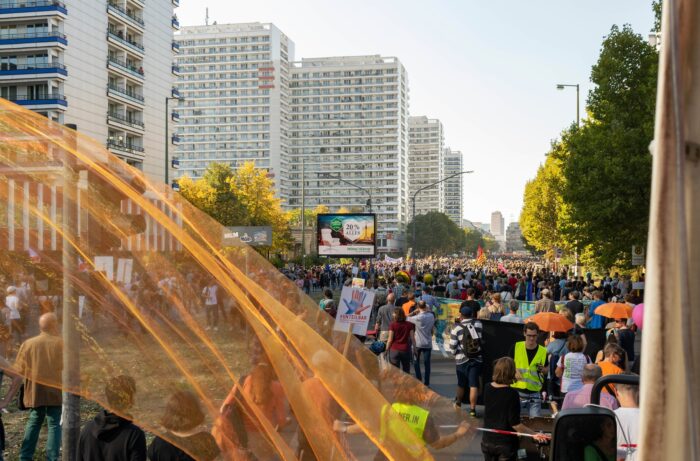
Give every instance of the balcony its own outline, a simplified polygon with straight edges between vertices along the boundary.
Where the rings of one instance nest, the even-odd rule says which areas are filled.
[[[111,13],[117,17],[124,20],[128,23],[132,24],[141,29],[145,26],[144,22],[142,18],[132,13],[128,12],[120,6],[112,3],[108,3],[107,9],[108,13]]]
[[[114,85],[109,84],[107,88],[107,94],[110,96],[117,96],[125,99],[132,103],[136,103],[142,106],[144,103],[144,99],[143,95],[137,93],[125,87]]]
[[[171,44],[172,49],[175,53],[179,53],[180,49],[180,45],[178,42],[174,41],[172,41],[172,46]]]
[[[67,10],[64,3],[56,0],[35,0],[33,1],[6,1],[0,2],[0,18],[11,15],[24,15],[33,17],[37,16],[37,13],[55,13],[63,16],[67,15]]]
[[[60,46],[65,47],[67,43],[66,35],[58,32],[39,32],[35,33],[13,34],[0,36],[0,46],[6,47],[14,49],[24,47],[21,45],[46,44],[54,43]]]
[[[180,116],[179,113],[175,112],[172,112],[171,115],[171,120],[175,122],[178,122],[180,120]]]
[[[138,67],[127,63],[114,57],[108,57],[107,64],[109,66],[111,66],[118,70],[124,72],[129,75],[137,78],[143,80],[145,75],[142,67]]]
[[[178,145],[180,144],[182,139],[178,136],[176,135],[172,135],[171,140],[172,144],[174,145]]]
[[[134,128],[140,131],[144,130],[145,126],[143,122],[134,118],[135,117],[129,117],[125,115],[114,112],[110,112],[107,116],[107,121],[116,124],[120,125],[124,125],[130,128]]]
[[[172,74],[178,76],[180,75],[180,67],[177,65],[172,65],[171,68]]]
[[[68,104],[64,95],[57,92],[51,92],[53,93],[21,94],[11,96],[7,99],[19,105],[35,109],[40,108],[44,108],[48,109],[52,107],[58,109],[66,108]]]
[[[143,147],[121,142],[114,140],[107,140],[107,147],[110,149],[130,154],[141,154],[145,152],[145,150]]]
[[[180,165],[179,159],[175,158],[174,157],[171,161],[171,168],[174,169],[179,169]]]
[[[171,22],[172,26],[175,30],[179,30],[180,29],[180,25],[177,17],[173,16]]]
[[[178,182],[174,181],[173,181],[171,185],[172,188],[174,192],[178,192],[180,191],[180,187]]]
[[[178,0],[172,0],[172,5],[175,7],[179,7],[180,3],[180,1]]]
[[[172,98],[178,99],[182,98],[181,97],[179,90],[175,87],[174,86],[171,90],[171,94]]]
[[[124,46],[133,52],[143,55],[145,50],[143,45],[138,43],[134,41],[131,41],[123,37],[123,34],[120,32],[107,31],[107,39],[117,43]]]
[[[56,74],[55,77],[67,76],[67,70],[64,64],[56,63],[48,63],[22,64],[2,63],[0,66],[0,78],[7,80],[14,78],[16,76],[39,76],[43,78],[49,78],[51,74]]]

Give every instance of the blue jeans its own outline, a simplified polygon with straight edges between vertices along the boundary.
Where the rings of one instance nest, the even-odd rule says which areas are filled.
[[[538,392],[533,393],[523,392],[519,391],[520,400],[521,406],[521,412],[528,412],[529,417],[539,417],[541,414],[541,405],[542,401],[541,394]]]
[[[61,428],[60,423],[62,406],[43,406],[29,409],[29,417],[25,427],[25,432],[20,451],[20,461],[32,461],[38,440],[40,431],[45,419],[47,420],[48,432],[48,436],[46,444],[46,459],[49,461],[57,461],[59,458],[59,454],[61,443]]]
[[[420,381],[422,380],[426,386],[429,386],[431,369],[431,356],[432,348],[415,348],[415,357],[414,366],[416,378]],[[423,379],[421,371],[421,367],[420,363],[421,355],[423,356],[425,377]]]

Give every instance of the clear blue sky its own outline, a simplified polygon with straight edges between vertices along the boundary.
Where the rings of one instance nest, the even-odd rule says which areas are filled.
[[[597,59],[603,38],[614,24],[630,23],[635,31],[646,37],[653,24],[651,0],[549,0],[489,2],[470,0],[260,0],[245,2],[226,0],[183,1],[177,12],[182,25],[204,25],[205,7],[209,7],[210,23],[273,22],[296,43],[296,58],[345,55],[378,54],[398,57],[407,69],[410,86],[410,114],[440,118],[445,126],[446,145],[463,151],[465,167],[476,172],[465,177],[464,218],[489,223],[491,211],[501,210],[507,222],[518,219],[525,182],[533,177],[550,144],[560,131],[575,120],[575,89],[556,91],[556,83],[580,83],[582,112],[590,85],[590,69]]]

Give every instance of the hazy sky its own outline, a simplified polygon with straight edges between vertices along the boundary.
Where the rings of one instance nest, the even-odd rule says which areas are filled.
[[[653,24],[651,0],[547,0],[490,2],[467,0],[258,0],[252,1],[210,0],[199,1],[185,0],[177,11],[182,25],[204,25],[205,7],[209,7],[210,23],[273,22],[296,43],[296,60],[305,57],[376,54],[398,57],[408,71],[410,89],[410,114],[440,118],[445,128],[446,146],[463,151],[465,170],[475,170],[474,174],[465,176],[464,218],[489,223],[491,211],[501,210],[507,222],[518,219],[525,182],[534,175],[550,144],[560,131],[575,120],[576,103],[575,88],[556,91],[556,83],[580,83],[582,112],[590,85],[590,69],[597,59],[603,38],[614,24],[630,23],[635,31],[646,37]]]

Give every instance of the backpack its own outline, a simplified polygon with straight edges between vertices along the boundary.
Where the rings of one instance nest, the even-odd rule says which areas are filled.
[[[474,325],[474,321],[468,321],[463,327],[463,334],[461,347],[467,358],[476,358],[482,356],[482,348],[481,339]]]

